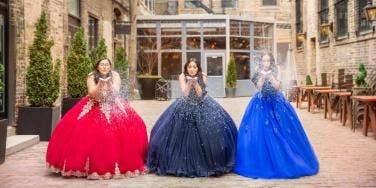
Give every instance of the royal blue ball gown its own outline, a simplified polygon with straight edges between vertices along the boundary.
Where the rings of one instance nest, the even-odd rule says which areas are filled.
[[[198,77],[198,82],[203,91],[202,96],[197,96],[196,92],[192,88],[188,96],[179,98],[170,105],[157,121],[152,130],[150,138],[150,143],[148,148],[147,165],[150,171],[162,175],[170,175],[188,177],[218,176],[233,170],[235,158],[237,135],[237,129],[233,121],[227,112],[211,97],[206,95],[205,86],[202,77]]]
[[[257,92],[250,102],[245,112],[240,125],[238,136],[237,149],[237,153],[234,172],[245,177],[270,179],[287,178],[295,178],[317,174],[319,169],[319,164],[317,159],[300,121],[296,113],[291,105],[280,92],[273,87],[270,81],[266,81],[262,86],[261,91]]]

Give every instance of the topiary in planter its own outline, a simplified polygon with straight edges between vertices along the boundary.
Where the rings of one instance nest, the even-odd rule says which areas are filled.
[[[51,55],[51,48],[54,43],[52,39],[50,39],[48,35],[47,15],[44,11],[36,24],[36,31],[34,32],[35,36],[33,43],[29,49],[29,65],[27,69],[26,78],[26,90],[29,102],[31,106],[38,107],[42,106],[45,107],[51,107],[58,97],[59,95],[59,70],[60,62],[58,60],[54,68],[53,61]]]
[[[306,85],[313,85],[310,75],[306,75]]]
[[[357,86],[360,87],[368,87],[368,85],[365,80],[365,79],[367,76],[367,71],[364,65],[365,64],[360,63],[358,69],[359,71],[355,81]]]
[[[229,63],[227,67],[226,78],[226,87],[229,88],[236,88],[237,82],[237,74],[235,60],[233,53],[232,55],[231,53]]]
[[[48,141],[54,128],[58,122],[60,117],[60,106],[53,106],[54,103],[59,95],[59,86],[60,60],[57,60],[55,66],[53,64],[51,54],[51,48],[53,45],[53,41],[49,38],[48,33],[47,14],[43,11],[36,25],[35,37],[33,43],[29,49],[29,64],[26,75],[26,91],[30,105],[31,106],[22,106],[19,108],[17,134],[39,135],[41,141]]]

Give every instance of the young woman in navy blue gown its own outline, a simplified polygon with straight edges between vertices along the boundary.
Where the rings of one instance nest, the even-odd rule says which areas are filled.
[[[237,130],[233,121],[229,115],[212,97],[208,96],[205,89],[207,84],[207,76],[201,72],[201,68],[194,58],[184,65],[184,71],[179,77],[180,86],[183,93],[183,96],[172,103],[156,122],[152,130],[150,138],[150,143],[148,148],[147,165],[150,171],[162,175],[171,175],[189,177],[194,177],[217,176],[232,171],[234,165],[237,134]]]
[[[264,53],[262,57],[262,69],[254,76],[252,80],[256,85],[259,90],[251,100],[245,112],[240,125],[238,138],[236,162],[234,172],[245,177],[270,179],[275,178],[297,178],[303,176],[315,175],[319,169],[319,165],[318,161],[296,113],[291,105],[285,98],[282,93],[278,91],[280,84],[277,80],[277,69],[272,55],[268,53]]]

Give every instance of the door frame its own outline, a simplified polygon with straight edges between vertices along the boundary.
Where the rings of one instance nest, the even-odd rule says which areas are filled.
[[[220,77],[218,76],[209,76],[207,73],[207,61],[207,57],[212,56],[221,56],[222,58],[222,85],[223,83],[222,93],[221,93],[225,98],[225,87],[226,67],[227,63],[226,62],[226,50],[205,50],[202,57],[203,58],[202,65],[203,72],[209,77]],[[208,84],[210,84],[209,82]]]

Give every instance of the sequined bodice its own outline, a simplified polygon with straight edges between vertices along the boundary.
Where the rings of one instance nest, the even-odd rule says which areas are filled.
[[[202,90],[202,95],[200,96],[197,95],[197,92],[194,87],[191,88],[187,97],[184,97],[188,100],[192,102],[197,102],[201,101],[203,97],[207,94],[206,87],[205,83],[202,77],[203,76],[198,76],[197,79],[197,81]],[[188,82],[188,80],[185,81]]]

